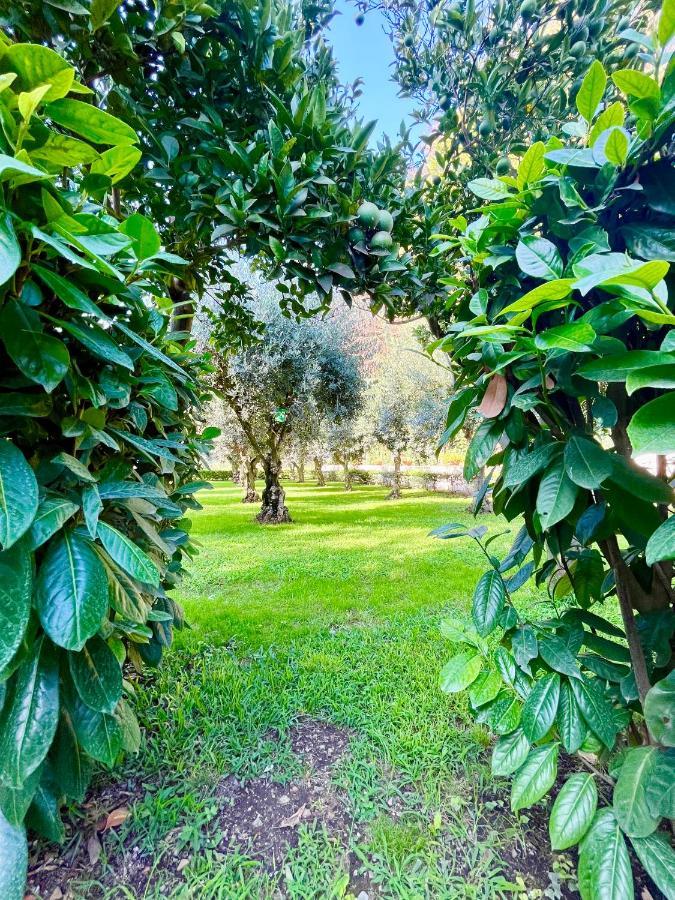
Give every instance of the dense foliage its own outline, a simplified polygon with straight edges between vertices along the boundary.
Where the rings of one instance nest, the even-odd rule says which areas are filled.
[[[672,787],[675,771],[672,639],[675,628],[672,561],[675,557],[673,491],[667,479],[666,455],[675,451],[675,320],[670,262],[675,258],[675,173],[673,162],[675,70],[666,47],[675,30],[675,8],[666,1],[655,36],[637,35],[647,67],[614,69],[609,80],[601,61],[593,62],[576,95],[577,118],[566,142],[555,137],[532,144],[519,162],[515,176],[473,179],[468,188],[486,204],[477,219],[449,218],[454,233],[439,236],[436,252],[465,260],[448,274],[463,286],[453,309],[454,323],[440,345],[450,352],[459,390],[449,410],[446,440],[460,428],[469,409],[476,408],[482,419],[465,457],[467,477],[484,465],[499,469],[493,484],[494,508],[510,520],[522,515],[525,523],[506,559],[492,555],[486,527],[447,526],[437,533],[445,539],[469,534],[483,548],[489,567],[475,589],[471,626],[446,623],[447,636],[465,646],[443,669],[442,687],[449,692],[467,689],[477,718],[500,735],[492,757],[495,775],[513,775],[512,809],[521,810],[542,799],[555,782],[559,750],[591,754],[603,771],[599,797],[595,769],[568,777],[553,806],[549,829],[554,850],[580,844],[579,882],[582,898],[635,895],[625,835],[658,887],[670,897],[675,883],[675,855],[658,824],[675,816]],[[548,588],[552,614],[538,622],[523,619],[514,595],[531,577]],[[634,465],[632,454],[656,454],[653,474]],[[620,626],[611,612],[611,597],[619,598]],[[624,99],[608,101],[610,84]],[[485,640],[498,632],[499,645]]]
[[[192,421],[204,393],[198,382],[206,367],[199,357],[172,341],[163,289],[165,264],[180,265],[180,259],[165,255],[151,221],[137,213],[118,221],[103,204],[113,185],[139,161],[136,134],[124,123],[91,104],[72,67],[51,50],[34,44],[3,45],[0,60],[1,95],[0,352],[0,545],[0,894],[5,898],[22,897],[27,854],[23,822],[55,841],[63,836],[59,807],[63,798],[82,800],[94,760],[112,766],[123,750],[135,750],[141,737],[131,704],[132,684],[123,679],[123,665],[157,664],[183,614],[166,592],[180,580],[184,561],[196,551],[189,541],[186,510],[200,507],[191,495],[202,485],[194,479],[208,433],[199,435]]]

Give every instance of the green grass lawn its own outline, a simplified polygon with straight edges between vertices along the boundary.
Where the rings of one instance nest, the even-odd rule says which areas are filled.
[[[130,816],[121,827],[105,833],[102,876],[96,883],[80,880],[79,896],[208,898],[343,897],[365,885],[371,897],[433,898],[506,896],[517,887],[547,888],[547,879],[533,876],[524,854],[528,817],[512,818],[500,786],[489,774],[488,734],[470,721],[462,697],[445,697],[438,689],[438,671],[453,649],[439,634],[440,619],[467,615],[474,585],[485,565],[471,541],[441,541],[428,537],[430,529],[450,521],[470,521],[466,500],[410,491],[399,501],[387,501],[384,488],[358,487],[346,494],[341,486],[288,485],[288,500],[294,523],[264,528],[254,522],[255,507],[240,504],[238,488],[221,484],[201,496],[205,510],[194,515],[194,533],[202,549],[179,593],[191,628],[180,633],[157,673],[137,683],[137,703],[146,730],[140,757],[116,774],[132,796]],[[320,815],[294,829],[295,840],[267,866],[245,848],[222,852],[223,783],[295,785],[303,775],[304,760],[294,750],[294,727],[309,720],[330,723],[347,736],[347,749],[329,771],[328,793],[339,809],[341,828],[332,830]],[[496,541],[498,551],[507,547],[516,528]],[[535,592],[524,590],[522,603],[538,603]],[[496,530],[505,530],[495,518],[481,517]]]

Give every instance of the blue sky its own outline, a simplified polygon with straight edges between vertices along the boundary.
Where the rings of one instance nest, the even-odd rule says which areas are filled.
[[[367,122],[375,118],[379,122],[370,141],[375,141],[385,133],[395,140],[401,121],[414,109],[414,101],[397,97],[397,86],[391,79],[390,65],[394,58],[394,51],[389,39],[383,30],[383,20],[379,12],[366,13],[364,24],[359,27],[355,21],[357,10],[345,0],[338,0],[336,10],[341,13],[332,20],[328,36],[339,65],[339,77],[344,82],[352,82],[359,76],[363,78],[362,95],[359,99],[360,113]]]

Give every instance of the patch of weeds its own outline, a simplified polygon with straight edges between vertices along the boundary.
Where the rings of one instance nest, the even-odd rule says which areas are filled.
[[[349,884],[349,861],[345,848],[341,842],[330,836],[323,826],[301,826],[298,833],[298,845],[294,848],[290,849],[281,868],[281,884],[289,900],[333,900],[344,896]]]

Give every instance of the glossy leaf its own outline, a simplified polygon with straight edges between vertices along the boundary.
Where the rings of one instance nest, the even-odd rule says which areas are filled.
[[[521,727],[514,731],[499,738],[495,745],[492,756],[492,774],[498,776],[507,776],[513,774],[525,762],[530,750],[530,744]]]
[[[57,661],[48,641],[43,637],[35,643],[30,656],[18,669],[11,699],[4,707],[0,719],[0,778],[10,787],[21,787],[26,778],[39,766],[47,754],[56,730],[59,708],[59,685]]]
[[[474,623],[479,634],[484,637],[491,633],[495,628],[504,606],[505,598],[505,591],[502,576],[492,569],[481,576],[474,593],[472,609],[472,615]]]
[[[74,503],[64,498],[53,497],[44,499],[40,504],[27,536],[27,541],[32,550],[41,546],[59,530],[67,520],[77,512],[78,506]]]
[[[550,528],[567,517],[573,509],[578,491],[577,487],[567,474],[565,465],[562,459],[559,459],[547,470],[540,482],[537,498],[537,511],[540,517],[542,528],[546,529]]]
[[[675,900],[675,852],[671,846],[665,834],[655,833],[645,838],[631,838],[631,843],[639,860],[656,885],[668,900]]]
[[[22,453],[11,441],[0,439],[0,546],[6,550],[13,546],[31,525],[38,508],[38,488],[35,476]]]
[[[597,812],[589,830],[581,845],[579,857],[579,888],[583,900],[630,900],[634,895],[632,874],[628,852],[622,832],[611,810],[605,807]]]
[[[569,681],[575,699],[584,719],[590,728],[602,741],[610,749],[614,746],[617,730],[611,706],[605,698],[597,680],[589,680],[584,678],[583,680],[574,679]]]
[[[543,797],[550,789],[554,783],[557,771],[558,743],[551,743],[531,750],[524,764],[519,768],[514,777],[511,792],[511,807],[514,812],[531,806]]]
[[[22,641],[29,620],[33,581],[32,564],[30,556],[25,545],[21,542],[9,550],[0,553],[0,672],[9,664]]]
[[[138,581],[155,586],[159,586],[159,571],[153,561],[133,542],[114,527],[103,521],[99,521],[97,531],[98,537],[111,558],[126,572]]]
[[[532,742],[536,742],[546,735],[554,723],[558,707],[560,692],[560,676],[556,673],[551,673],[537,680],[523,707],[521,726],[527,738]]]
[[[28,863],[28,850],[26,834],[23,827],[10,824],[0,811],[0,895],[6,900],[23,900]]]
[[[108,608],[108,584],[105,571],[90,543],[72,531],[64,531],[48,548],[38,571],[36,591],[36,605],[42,626],[56,644],[71,650],[81,650],[87,640],[97,632]]]
[[[656,740],[670,747],[675,747],[675,670],[652,686],[646,695],[644,709],[645,718],[650,732]]]
[[[100,712],[112,713],[120,699],[122,694],[122,672],[116,658],[104,640],[96,636],[88,641],[79,653],[70,653],[68,658],[71,676],[81,698],[88,706]]]
[[[549,828],[552,850],[563,850],[575,845],[581,840],[591,824],[597,808],[598,793],[593,775],[588,773],[577,773],[568,778],[557,796],[550,815]]]
[[[582,487],[591,489],[598,488],[612,473],[613,469],[611,456],[594,442],[582,437],[572,436],[565,449],[564,459],[566,472],[571,480],[576,484]]]
[[[473,683],[478,676],[483,664],[483,659],[480,653],[466,651],[451,658],[441,670],[440,679],[441,690],[447,693],[455,693],[463,690]]]

